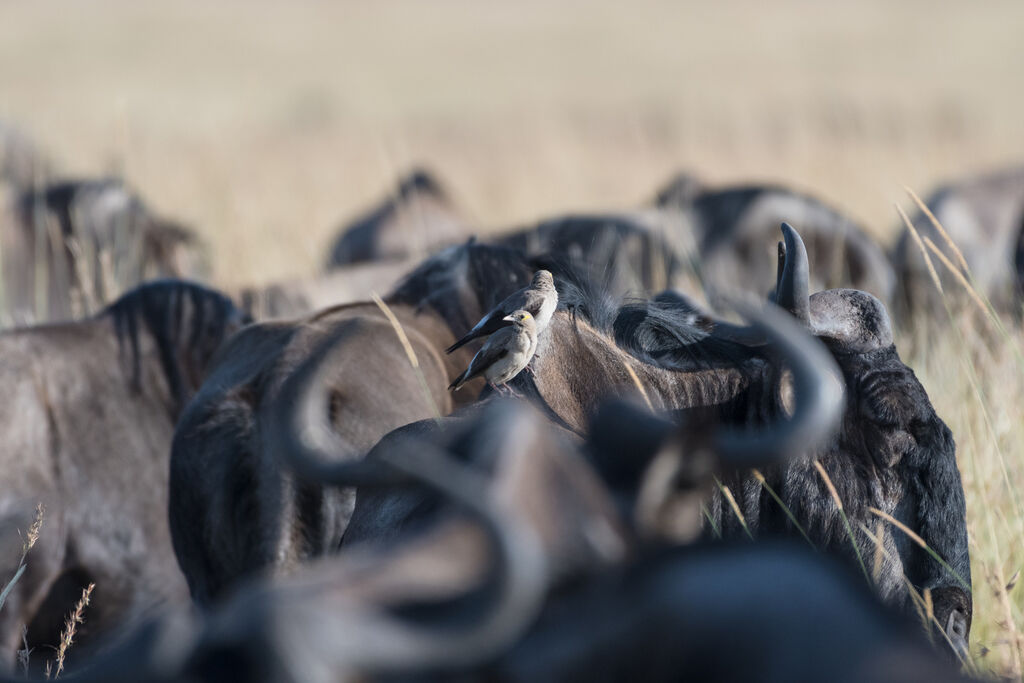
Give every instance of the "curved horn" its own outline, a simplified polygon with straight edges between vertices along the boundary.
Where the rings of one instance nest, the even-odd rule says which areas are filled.
[[[812,449],[833,434],[838,424],[844,404],[844,383],[834,360],[819,341],[800,328],[790,318],[771,305],[761,312],[748,305],[736,305],[739,312],[752,323],[751,328],[760,330],[778,349],[783,359],[792,372],[796,406],[791,417],[767,431],[749,432],[730,431],[717,435],[713,444],[724,464],[735,467],[752,467]]]
[[[789,312],[806,326],[809,325],[809,269],[808,258],[805,246],[800,236],[789,224],[784,222],[780,225],[785,244],[785,263],[783,271],[778,281],[775,304]]]
[[[540,608],[547,588],[545,562],[538,537],[519,517],[519,512],[503,509],[489,492],[492,488],[484,477],[435,448],[411,440],[404,446],[389,450],[386,456],[390,464],[411,478],[462,506],[481,522],[494,551],[493,576],[498,591],[493,606],[477,620],[460,619],[451,624],[432,623],[407,629],[403,634],[401,651],[385,651],[359,664],[372,671],[469,666],[488,659],[506,647],[532,622]],[[529,417],[524,409],[516,409],[508,418],[513,423],[502,431],[500,448],[514,445],[525,429],[537,428],[536,420],[523,421]]]
[[[786,256],[786,250],[783,242],[779,241],[777,244],[777,273],[776,286],[770,298],[771,303],[777,303],[779,296],[779,290],[782,279],[785,266]]]

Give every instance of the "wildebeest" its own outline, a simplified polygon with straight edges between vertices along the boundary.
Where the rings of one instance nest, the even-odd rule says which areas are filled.
[[[975,288],[999,310],[1020,314],[1024,293],[1024,167],[1017,167],[948,183],[935,190],[925,203],[955,244],[969,268]],[[901,282],[897,303],[900,321],[918,312],[932,318],[945,316],[941,298],[928,272],[921,250],[905,226],[893,253],[893,261]],[[912,217],[912,223],[922,239],[927,238],[958,268],[962,268],[959,257],[922,211]],[[963,295],[962,287],[935,254],[929,250],[928,254],[947,294]]]
[[[869,538],[880,518],[871,508],[893,517],[919,535],[949,565],[947,569],[895,528],[886,526],[884,572],[876,580],[878,591],[889,602],[912,610],[912,594],[903,577],[918,591],[930,590],[937,620],[957,651],[966,648],[972,610],[964,499],[951,432],[933,410],[925,391],[895,350],[889,317],[879,300],[858,290],[831,290],[808,296],[807,253],[796,232],[785,226],[786,252],[778,279],[777,301],[824,342],[841,369],[847,396],[841,431],[828,444],[780,469],[763,474],[814,543],[846,556],[854,563],[875,549]],[[511,386],[543,403],[560,423],[582,433],[597,404],[606,394],[639,393],[657,409],[714,409],[704,419],[745,423],[769,419],[783,409],[778,366],[759,349],[750,330],[698,321],[689,304],[667,296],[645,304],[627,305],[601,317],[599,306],[580,306],[593,324],[556,313],[534,365],[535,376],[517,376]],[[752,531],[797,533],[796,527],[757,478],[742,470],[722,479],[734,491],[746,525]],[[720,533],[747,533],[721,495],[716,495],[708,511]],[[843,519],[814,463],[824,466],[843,502],[858,547],[855,553]]]
[[[842,370],[847,390],[847,407],[842,428],[834,441],[816,454],[816,463],[823,468],[844,508],[840,511],[824,478],[810,460],[798,460],[764,474],[765,483],[747,474],[722,479],[734,489],[744,520],[743,524],[718,495],[709,509],[721,533],[745,534],[744,525],[755,532],[794,531],[798,524],[814,544],[847,557],[853,565],[881,553],[882,572],[871,579],[884,600],[911,611],[916,595],[929,590],[936,622],[955,651],[965,655],[972,614],[972,603],[964,499],[951,431],[936,414],[923,387],[897,353],[885,307],[871,295],[853,290],[831,290],[808,296],[806,252],[795,231],[786,233],[785,267],[779,297],[781,303],[826,343]],[[894,526],[878,524],[886,514],[912,529],[943,561],[939,562]],[[772,487],[794,518],[785,514],[765,487]],[[878,549],[870,537],[880,529],[884,532]]]
[[[325,491],[319,486],[294,481],[266,444],[264,415],[275,410],[281,384],[325,338],[342,347],[330,368],[331,398],[326,414],[345,447],[338,452],[350,458],[361,456],[389,431],[416,420],[449,414],[458,401],[471,402],[482,381],[453,398],[446,386],[468,363],[474,351],[468,346],[449,356],[442,351],[503,298],[528,282],[535,268],[516,250],[470,243],[440,252],[409,274],[387,298],[385,303],[401,328],[404,340],[376,303],[342,305],[296,320],[252,325],[233,338],[179,422],[171,455],[171,527],[175,550],[196,602],[209,603],[242,577],[260,572],[287,573],[306,560],[337,548],[352,506],[352,491]],[[416,356],[416,368],[410,363],[409,350]]]
[[[788,221],[800,230],[811,256],[811,286],[814,291],[835,287],[849,287],[869,292],[885,302],[891,302],[896,279],[885,252],[855,221],[815,197],[779,186],[763,185],[745,185],[680,192],[674,181],[656,195],[657,205],[664,209],[680,211],[693,231],[700,259],[700,271],[710,299],[717,303],[723,297],[745,292],[765,294],[764,285],[774,280],[775,233],[780,222]]]
[[[416,167],[400,179],[393,194],[342,228],[331,249],[327,264],[328,269],[356,263],[424,255],[438,248],[462,241],[469,235],[468,222],[461,214],[440,182],[428,171]]]
[[[2,231],[4,290],[6,310],[17,322],[61,320],[97,310],[122,291],[153,277],[191,277],[204,275],[206,270],[202,248],[193,232],[179,223],[154,214],[136,193],[118,180],[58,182],[23,191],[10,208]]]
[[[243,324],[243,317],[225,296],[186,282],[164,281],[142,285],[117,300],[96,317],[82,321],[13,330],[0,334],[0,383],[6,394],[0,413],[5,436],[0,469],[0,576],[13,576],[23,538],[38,502],[44,506],[43,526],[21,577],[0,613],[0,648],[8,663],[22,643],[21,625],[27,625],[30,646],[56,645],[64,619],[88,582],[96,583],[87,621],[75,639],[82,646],[163,601],[184,598],[188,593],[174,562],[167,522],[167,457],[176,418],[203,378],[206,367],[223,340]]]
[[[323,428],[318,409],[330,389],[319,371],[330,360],[332,345],[324,344],[285,383],[294,400],[270,427],[284,459],[321,483],[358,484],[375,508],[399,491],[423,491],[411,498],[398,492],[406,522],[372,534],[373,543],[353,543],[344,553],[309,566],[291,578],[251,585],[201,620],[182,614],[152,623],[80,674],[81,681],[177,681],[214,679],[296,681],[391,680],[677,680],[684,678],[736,681],[961,680],[902,622],[885,611],[845,571],[802,548],[777,544],[632,548],[600,486],[564,434],[521,405],[489,401],[454,417],[410,425],[387,436],[363,462],[338,463],[322,456],[337,444],[329,431],[309,439]],[[646,426],[630,416],[623,443],[644,442]]]

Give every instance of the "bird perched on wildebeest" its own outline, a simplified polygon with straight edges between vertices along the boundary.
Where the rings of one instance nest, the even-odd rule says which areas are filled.
[[[492,334],[505,325],[513,313],[522,310],[530,313],[538,335],[546,328],[557,306],[558,298],[552,274],[547,270],[538,270],[534,275],[530,285],[519,290],[508,296],[483,318],[464,336],[447,349],[446,353],[451,353],[472,340]]]
[[[473,358],[465,372],[449,385],[449,390],[458,390],[463,384],[477,376],[483,375],[490,386],[500,391],[502,386],[526,368],[536,351],[538,335],[536,322],[532,314],[525,310],[518,310],[510,315],[503,317],[503,321],[511,322],[511,326],[501,328],[492,334],[482,348]]]

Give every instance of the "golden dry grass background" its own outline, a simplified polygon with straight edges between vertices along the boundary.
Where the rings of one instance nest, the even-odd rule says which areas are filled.
[[[409,164],[423,162],[441,174],[484,231],[566,211],[622,208],[646,200],[670,173],[684,167],[715,183],[766,179],[812,191],[861,220],[886,244],[896,237],[895,200],[909,207],[903,184],[925,194],[937,181],[1024,160],[1024,2],[979,3],[786,0],[774,2],[583,2],[442,0],[375,3],[187,1],[149,3],[121,0],[34,2],[0,1],[0,115],[21,124],[70,175],[122,172],[160,211],[190,221],[210,240],[218,284],[237,285],[311,273],[321,265],[338,221],[374,202]],[[957,438],[967,492],[975,567],[976,610],[972,653],[982,668],[1020,677],[1021,588],[996,597],[988,577],[1005,585],[1024,560],[1022,444],[1024,440],[1024,363],[1007,340],[963,324],[960,331],[925,343],[910,359]]]

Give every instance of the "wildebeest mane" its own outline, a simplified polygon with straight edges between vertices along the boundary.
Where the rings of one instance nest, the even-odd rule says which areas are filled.
[[[202,373],[231,326],[247,322],[247,317],[237,309],[229,298],[218,292],[190,282],[168,279],[148,282],[130,291],[109,306],[102,315],[111,317],[122,354],[127,354],[127,362],[131,370],[131,383],[134,390],[141,391],[141,365],[140,332],[143,326],[155,342],[161,365],[174,403],[172,413],[175,418],[198,386]]]
[[[460,335],[476,323],[476,319],[471,320],[467,310],[480,310],[478,317],[488,312],[510,294],[529,283],[535,269],[524,253],[518,249],[479,243],[473,238],[463,244],[448,248],[430,257],[404,278],[387,298],[388,302],[410,305],[421,309],[430,308],[443,318],[452,330]],[[469,296],[475,297],[475,302],[466,301]]]
[[[639,360],[660,367],[677,370],[695,370],[723,363],[732,365],[750,352],[736,343],[714,337],[710,334],[713,322],[701,310],[683,295],[670,290],[646,300],[642,299],[615,297],[606,285],[580,276],[569,268],[555,280],[559,291],[559,307],[569,311],[575,318],[582,318],[596,329],[612,338],[616,345]],[[558,265],[548,261],[548,269],[557,272]]]

